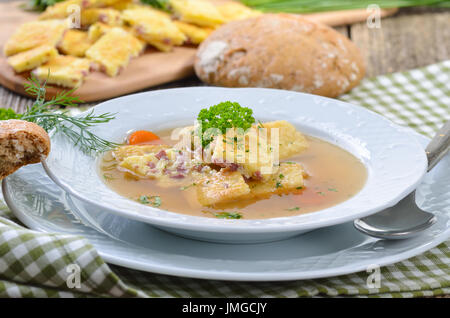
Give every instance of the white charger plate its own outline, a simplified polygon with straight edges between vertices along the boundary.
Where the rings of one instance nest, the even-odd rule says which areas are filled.
[[[398,126],[379,115],[364,108],[336,100],[313,95],[281,90],[254,88],[242,88],[193,87],[146,92],[110,100],[94,107],[94,112],[98,114],[106,112],[117,113],[116,119],[109,123],[96,126],[91,130],[104,138],[119,142],[131,129],[150,129],[154,131],[186,125],[192,125],[200,109],[228,100],[238,102],[253,109],[255,118],[264,121],[286,119],[304,133],[327,140],[351,152],[364,163],[368,171],[368,179],[362,190],[352,198],[335,206],[316,212],[294,216],[257,220],[234,220],[207,218],[176,213],[145,205],[121,196],[106,186],[98,175],[96,159],[85,155],[65,138],[58,135],[52,137],[52,151],[43,166],[52,180],[77,199],[120,216],[148,223],[183,236],[219,242],[239,242],[250,243],[282,239],[322,227],[343,223],[372,214],[394,205],[416,187],[426,171],[427,163],[424,151],[409,129]]]
[[[163,274],[195,278],[246,281],[275,281],[319,278],[346,274],[366,270],[369,265],[386,265],[412,257],[436,246],[450,237],[450,153],[432,171],[427,174],[418,188],[416,200],[421,208],[434,213],[437,217],[437,222],[418,236],[410,239],[394,241],[385,241],[366,236],[357,231],[350,222],[320,229],[282,241],[257,244],[219,244],[192,240],[172,235],[141,222],[118,216],[92,206],[84,216],[101,227],[101,233],[88,226],[83,225],[71,212],[71,198],[50,180],[39,165],[26,166],[3,181],[3,192],[6,202],[17,217],[30,228],[41,231],[81,235],[87,238],[107,262],[134,269]],[[426,137],[418,136],[424,146],[429,142]]]

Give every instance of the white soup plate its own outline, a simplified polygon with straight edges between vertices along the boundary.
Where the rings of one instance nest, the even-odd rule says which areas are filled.
[[[255,220],[238,220],[218,219],[181,214],[164,210],[164,204],[159,208],[144,205],[116,193],[104,183],[98,172],[98,159],[84,154],[66,138],[58,134],[51,135],[52,151],[43,166],[52,180],[73,197],[83,203],[123,217],[147,223],[182,236],[203,240],[221,242],[248,243],[279,240],[319,228],[343,223],[372,214],[392,206],[416,188],[426,171],[427,161],[423,148],[409,129],[398,126],[379,115],[364,108],[339,101],[313,95],[273,89],[196,87],[154,91],[131,95],[107,101],[94,107],[95,114],[116,113],[116,118],[110,122],[95,126],[91,131],[104,138],[120,143],[129,130],[144,129],[155,131],[193,124],[200,110],[223,101],[232,101],[253,109],[255,118],[262,121],[287,120],[303,133],[326,140],[348,151],[361,160],[368,172],[368,178],[362,190],[352,198],[340,204],[317,212],[295,216]]]

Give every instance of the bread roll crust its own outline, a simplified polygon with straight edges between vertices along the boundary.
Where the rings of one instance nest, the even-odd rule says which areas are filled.
[[[40,162],[43,158],[47,157],[50,151],[50,138],[44,129],[36,124],[27,121],[11,119],[0,121],[0,180],[25,165]]]
[[[195,66],[196,73],[200,79],[210,84],[228,87],[263,87],[285,89],[310,93],[331,97],[335,97],[348,91],[358,84],[363,77],[365,72],[364,61],[358,48],[347,38],[331,28],[325,25],[311,21],[298,15],[284,14],[265,14],[254,18],[231,22],[217,29],[201,44],[196,55]]]

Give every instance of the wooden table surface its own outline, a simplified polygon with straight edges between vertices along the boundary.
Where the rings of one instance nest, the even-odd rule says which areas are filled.
[[[398,13],[391,17],[382,19],[380,28],[368,28],[367,23],[361,23],[335,28],[340,32],[350,37],[362,51],[366,59],[368,77],[399,71],[407,70],[450,59],[450,9],[422,8],[401,8]],[[5,88],[0,85],[0,108],[11,108],[20,112],[33,101],[29,98],[23,97]],[[175,82],[147,89],[151,90],[176,87],[205,85],[194,76],[189,78]]]
[[[383,74],[412,69],[450,59],[450,9],[410,8],[406,9],[400,9],[398,13],[381,21],[381,28],[368,28],[365,22],[336,28],[340,32],[351,38],[362,51],[366,59],[367,67],[367,78]],[[0,85],[0,107],[13,109],[20,112],[24,110],[26,106],[32,103],[31,99],[18,95]],[[162,89],[166,88],[204,85],[195,76],[186,79],[157,87],[149,88],[148,90]],[[450,297],[449,295],[443,297]]]

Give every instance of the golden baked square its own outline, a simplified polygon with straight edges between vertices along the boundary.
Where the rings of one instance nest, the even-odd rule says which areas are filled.
[[[230,1],[219,5],[217,7],[218,10],[227,22],[235,20],[245,19],[260,15],[261,12],[252,9],[240,3],[234,1]]]
[[[250,189],[250,193],[249,198],[261,198],[268,197],[274,194],[284,194],[294,192],[302,189],[304,185],[304,181],[303,177],[304,173],[303,167],[299,164],[295,163],[281,163],[279,167],[275,173],[269,179],[264,182],[250,181],[248,184]]]
[[[197,191],[197,198],[200,204],[207,206],[214,205],[214,204],[230,202],[238,199],[250,193],[250,189],[246,183],[242,175],[238,172],[224,172],[223,170],[219,172],[203,178],[198,182],[196,187]]]
[[[66,23],[61,20],[44,20],[42,21],[35,21],[22,24],[8,40],[4,47],[4,55],[9,56],[43,45],[55,46],[61,39],[66,28]]]
[[[89,8],[87,9],[82,9],[81,12],[80,21],[82,26],[89,26],[97,22],[100,22],[108,25],[115,26],[121,26],[121,15],[120,11],[110,8]]]
[[[133,0],[122,0],[115,2],[116,3],[110,5],[109,7],[113,8],[117,10],[121,11],[137,6],[137,4],[133,3]]]
[[[191,24],[180,21],[174,21],[175,25],[177,26],[179,30],[185,34],[188,39],[189,42],[193,44],[199,44],[204,41],[207,37],[213,30],[214,29],[203,27],[201,27]]]
[[[9,57],[7,60],[8,64],[18,73],[29,70],[31,70],[46,62],[57,55],[59,55],[55,47],[50,45],[42,45],[27,51],[25,51]]]
[[[279,160],[283,160],[293,156],[300,153],[308,147],[308,143],[304,135],[300,132],[290,123],[285,120],[279,120],[277,121],[267,122],[263,124],[263,127],[267,129],[267,139],[270,145],[271,141],[271,133],[272,129],[278,129],[279,149],[278,148],[279,155]]]
[[[91,63],[88,59],[62,55],[58,55],[36,69],[32,72],[39,80],[43,82],[47,81],[47,83],[71,88],[78,87],[82,84],[84,78],[89,72]]]
[[[88,40],[92,42],[93,43],[95,42],[108,31],[111,30],[112,26],[108,25],[105,24],[100,22],[96,22],[90,26],[87,32],[88,32]]]
[[[182,21],[195,24],[200,26],[211,27],[215,27],[227,21],[225,19],[215,5],[209,1],[203,0],[169,0],[170,5],[177,17],[179,17]]]
[[[86,3],[86,7],[92,8],[93,7],[99,8],[106,7],[113,7],[119,5],[123,5],[126,3],[130,3],[133,1],[131,0],[85,0],[87,4]]]
[[[273,163],[274,159],[271,152],[270,146],[265,137],[258,134],[257,129],[251,129],[243,134],[238,133],[231,135],[223,135],[216,137],[213,150],[212,151],[211,162],[216,163],[233,163],[239,165],[239,170],[245,177],[250,178],[265,179],[271,176],[273,172]]]
[[[86,0],[65,0],[67,1],[58,2],[51,6],[48,6],[44,12],[39,15],[39,20],[56,19],[66,19],[69,15],[77,12],[77,10],[80,10],[87,5]]]
[[[70,55],[78,57],[84,57],[86,51],[92,44],[88,37],[88,33],[87,32],[75,29],[68,29],[65,33],[58,47],[61,52],[67,55]]]
[[[113,155],[116,160],[117,158],[117,161],[123,161],[126,157],[135,156],[143,156],[145,155],[159,152],[160,150],[169,148],[168,146],[164,145],[129,145],[127,146],[123,146],[119,147],[113,151]]]
[[[180,45],[184,43],[187,38],[178,28],[169,17],[169,15],[163,12],[148,8],[136,8],[134,9],[127,9],[122,12],[122,19],[124,23],[132,27],[138,37],[153,45],[155,42],[164,44],[167,46]]]
[[[93,45],[86,51],[86,56],[101,66],[104,70],[106,74],[112,77],[116,76],[119,72],[120,69],[127,66],[131,58],[138,56],[145,46],[144,43],[128,32],[118,27],[114,27],[105,34]]]

